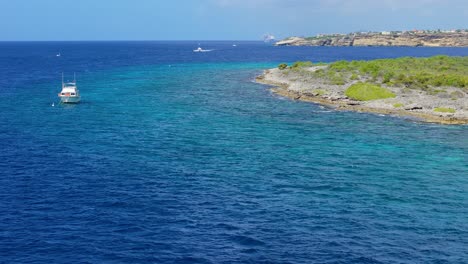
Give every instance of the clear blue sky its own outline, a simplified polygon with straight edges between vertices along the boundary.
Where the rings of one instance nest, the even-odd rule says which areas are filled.
[[[0,0],[0,40],[259,40],[264,33],[270,33],[280,38],[293,35],[314,35],[318,33],[327,33],[375,30],[443,29],[468,28],[468,0],[247,0]]]

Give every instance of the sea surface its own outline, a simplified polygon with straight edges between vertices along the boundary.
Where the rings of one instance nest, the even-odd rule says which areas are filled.
[[[409,56],[422,57],[435,55],[468,56],[468,48],[340,47],[275,47],[259,42],[200,42],[201,47],[214,51],[194,54],[199,42],[0,42],[0,263],[468,263],[468,126],[452,126],[424,123],[412,119],[372,114],[336,111],[314,104],[289,100],[272,94],[268,87],[254,82],[255,76],[279,63],[300,60],[324,62]],[[79,105],[62,105],[58,103],[62,72],[71,80],[75,71],[83,100]]]

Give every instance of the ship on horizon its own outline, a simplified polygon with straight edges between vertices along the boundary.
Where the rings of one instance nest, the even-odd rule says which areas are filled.
[[[263,41],[267,43],[269,43],[275,41],[275,39],[276,39],[274,35],[268,33],[264,35],[263,36]]]

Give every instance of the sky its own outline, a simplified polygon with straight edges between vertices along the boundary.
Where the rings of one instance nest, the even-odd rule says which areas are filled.
[[[312,36],[322,33],[346,33],[360,31],[377,31],[427,29],[468,29],[468,0],[245,0],[0,0],[0,41],[21,40],[197,40],[260,40],[264,34],[269,33],[279,39],[291,36]]]

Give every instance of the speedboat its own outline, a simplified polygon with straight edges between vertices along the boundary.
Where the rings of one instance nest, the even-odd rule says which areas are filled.
[[[200,47],[196,48],[198,49],[193,50],[193,52],[208,52],[212,50],[207,50],[203,49]]]
[[[63,73],[62,76],[62,89],[58,96],[60,99],[62,103],[79,103],[81,98],[80,95],[79,91],[76,84],[76,79],[75,77],[73,82],[66,82],[66,84],[63,80]]]

